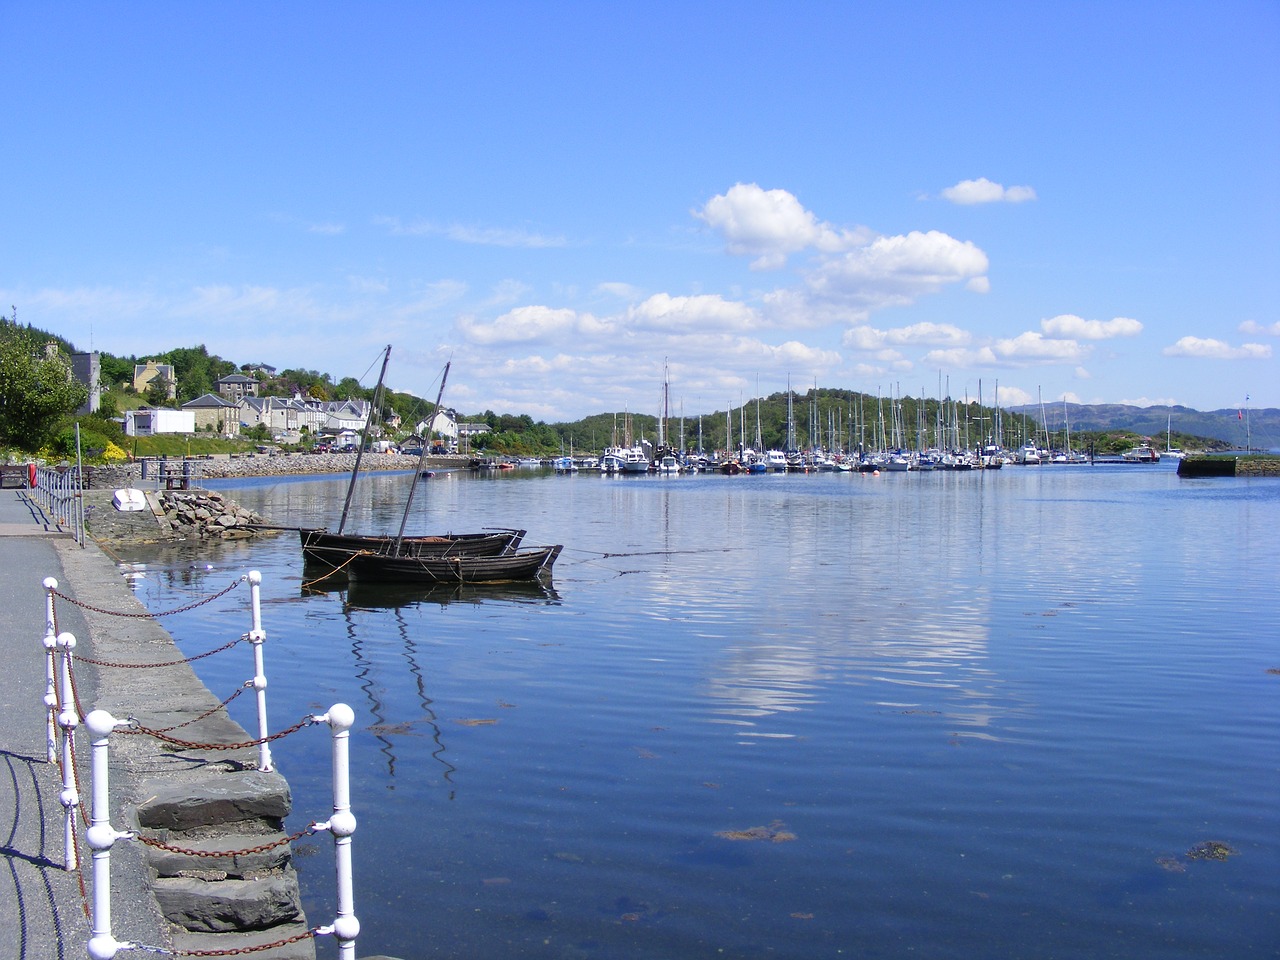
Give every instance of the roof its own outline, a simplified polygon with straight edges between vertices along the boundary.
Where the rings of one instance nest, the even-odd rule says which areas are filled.
[[[217,407],[238,409],[238,405],[231,402],[220,396],[210,393],[206,393],[182,404],[182,409],[193,408],[208,408]]]

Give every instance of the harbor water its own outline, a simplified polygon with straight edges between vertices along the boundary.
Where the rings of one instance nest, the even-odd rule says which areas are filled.
[[[152,612],[177,609],[252,569],[261,571],[272,730],[343,701],[355,708],[352,759],[358,954],[418,958],[671,958],[1130,958],[1148,960],[1275,957],[1280,951],[1280,480],[1183,480],[1161,465],[1016,467],[972,473],[605,477],[527,469],[484,475],[441,473],[417,488],[407,533],[526,528],[526,544],[563,543],[549,587],[375,588],[303,568],[295,533],[224,543],[132,549],[121,560],[136,593]],[[210,483],[278,525],[336,527],[347,485],[341,477]],[[310,729],[275,744],[275,761],[294,791],[293,831],[330,813],[328,735]],[[248,591],[161,619],[188,656],[212,649],[249,630]],[[404,474],[371,476],[357,483],[348,532],[396,533],[411,478]],[[294,845],[310,923],[330,922],[334,913],[332,844],[323,833]],[[244,645],[194,665],[219,699],[253,675]],[[257,729],[248,696],[228,707],[247,729]]]

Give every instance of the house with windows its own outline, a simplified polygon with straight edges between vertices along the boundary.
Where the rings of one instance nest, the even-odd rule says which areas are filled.
[[[244,396],[258,396],[259,381],[255,378],[239,374],[232,374],[221,378],[215,383],[218,395],[235,404]]]
[[[167,395],[169,399],[175,399],[177,390],[176,374],[173,365],[160,363],[154,360],[148,360],[142,364],[135,364],[133,380],[133,387],[136,393],[145,393],[148,388],[157,377],[162,377],[167,384]]]
[[[271,436],[298,436],[300,431],[299,414],[298,408],[289,398],[245,396],[238,401],[239,421],[242,430],[252,429],[260,424],[264,424]]]
[[[182,410],[191,412],[194,416],[195,431],[214,433],[223,437],[230,438],[239,436],[240,428],[240,409],[238,405],[217,394],[208,393],[182,404]]]

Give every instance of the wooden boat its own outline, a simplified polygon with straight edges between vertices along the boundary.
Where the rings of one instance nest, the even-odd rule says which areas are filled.
[[[550,575],[552,566],[562,549],[562,545],[511,551],[494,556],[396,556],[372,553],[355,553],[346,568],[354,581],[437,583],[488,583],[537,579],[541,574]]]
[[[491,556],[514,550],[519,546],[526,531],[507,529],[473,533],[402,537],[400,541],[399,553],[404,556]],[[304,562],[314,563],[336,568],[342,566],[356,553],[396,554],[396,537],[387,535],[357,535],[332,533],[322,529],[299,529]]]

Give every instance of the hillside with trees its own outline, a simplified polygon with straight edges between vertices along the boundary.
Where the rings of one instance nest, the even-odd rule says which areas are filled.
[[[598,452],[607,446],[642,441],[710,451],[746,446],[778,449],[952,446],[978,447],[999,428],[1006,448],[1027,440],[1117,454],[1148,437],[1162,447],[1171,431],[1173,445],[1190,450],[1214,450],[1245,446],[1244,410],[1197,411],[1184,407],[1137,407],[1121,405],[1049,404],[1000,409],[960,400],[879,396],[857,391],[814,387],[800,393],[778,392],[736,407],[672,417],[663,424],[658,416],[624,412],[599,413],[571,422],[546,423],[518,413],[454,412],[460,422],[483,424],[489,429],[469,439],[465,453],[546,457],[568,452]],[[218,379],[239,372],[259,380],[259,396],[303,396],[320,400],[374,399],[374,389],[353,378],[292,367],[270,375],[258,364],[242,364],[210,353],[204,345],[176,348],[142,357],[100,353],[102,403],[97,415],[74,414],[88,393],[70,374],[70,358],[77,347],[59,336],[17,322],[0,316],[0,445],[28,454],[64,457],[75,454],[75,425],[79,424],[85,448],[119,451],[125,444],[118,420],[122,411],[146,405],[175,407],[215,390]],[[383,421],[398,417],[405,435],[434,412],[434,403],[409,393],[384,390],[380,413]],[[1280,410],[1249,410],[1250,441],[1254,448],[1280,446]],[[134,367],[149,360],[172,366],[176,382],[173,398],[163,382],[140,394],[133,387]],[[200,445],[235,443],[211,438]]]

